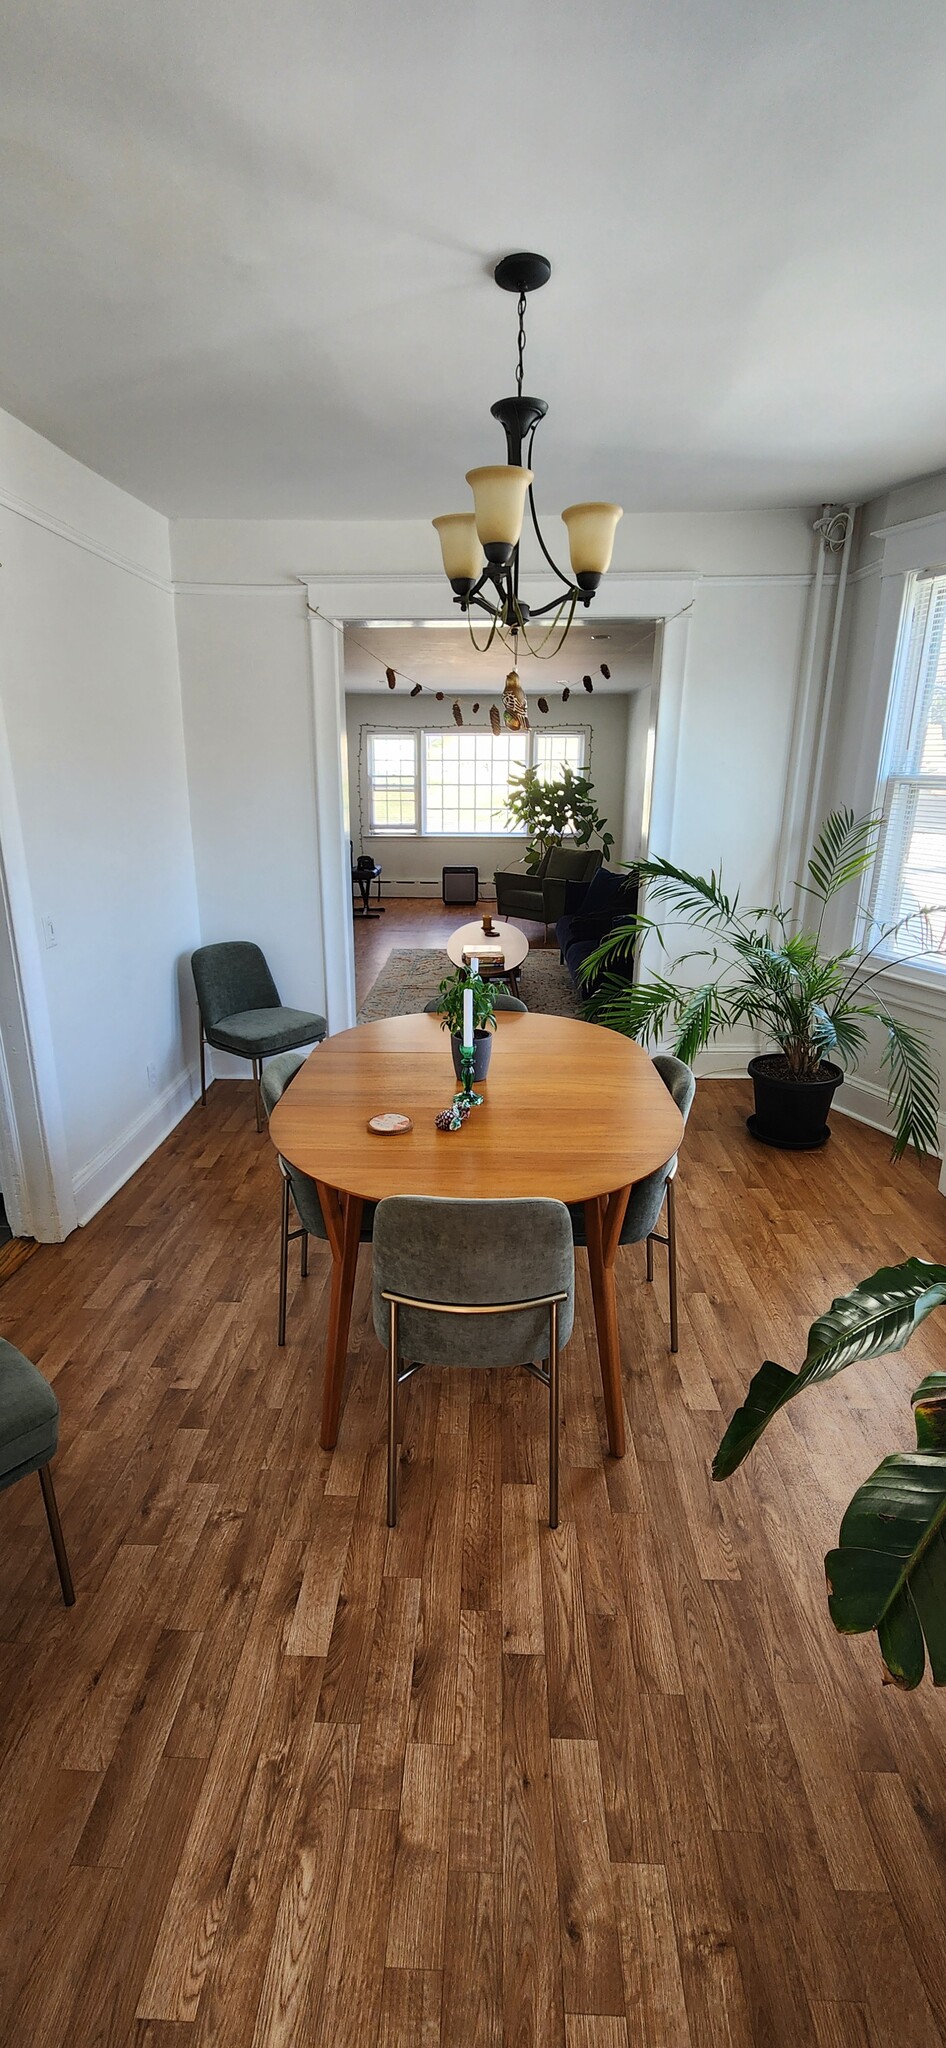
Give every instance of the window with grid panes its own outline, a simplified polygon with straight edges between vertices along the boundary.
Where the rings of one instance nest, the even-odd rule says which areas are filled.
[[[542,780],[554,780],[561,776],[563,770],[566,766],[574,772],[581,772],[585,765],[585,736],[583,732],[551,729],[542,729],[533,731],[533,763]]]
[[[875,943],[881,930],[889,930],[879,949],[885,956],[912,960],[922,948],[931,944],[939,950],[925,954],[923,965],[946,972],[946,573],[932,573],[915,578],[905,609],[892,688],[878,797],[885,821],[868,904],[872,918],[865,943]]]
[[[368,736],[367,750],[369,805],[369,828],[372,834],[416,833],[419,829],[417,733],[372,732]]]
[[[510,820],[507,807],[510,777],[520,774],[529,761],[528,734],[503,734],[495,738],[491,732],[427,731],[423,736],[424,760],[424,831],[432,835],[469,836],[510,835],[520,829]]]

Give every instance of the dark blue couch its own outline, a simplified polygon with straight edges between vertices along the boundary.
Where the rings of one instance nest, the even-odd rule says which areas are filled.
[[[623,869],[616,871],[601,866],[589,883],[567,883],[564,910],[555,927],[561,957],[579,993],[586,996],[595,984],[579,982],[579,970],[585,960],[598,946],[611,929],[636,913],[638,900],[637,877]],[[610,971],[630,981],[633,973],[633,952],[613,962]]]

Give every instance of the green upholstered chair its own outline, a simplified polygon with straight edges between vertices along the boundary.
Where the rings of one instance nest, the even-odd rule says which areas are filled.
[[[564,913],[566,885],[570,882],[590,882],[601,863],[601,849],[554,847],[548,850],[534,874],[511,871],[499,871],[494,874],[498,915],[522,917],[546,924],[546,931]]]
[[[277,1343],[281,1348],[285,1343],[288,1279],[288,1254],[290,1241],[301,1239],[300,1270],[302,1279],[308,1276],[308,1240],[311,1235],[327,1241],[327,1232],[317,1188],[313,1180],[277,1155],[282,1179],[282,1194],[279,1263],[278,1328]],[[262,1072],[260,1087],[264,1107],[268,1118],[304,1062],[302,1054],[287,1052],[272,1059]],[[375,1204],[365,1203],[359,1241],[370,1243]],[[299,1220],[298,1227],[290,1228],[292,1206]]]
[[[493,1002],[495,1011],[520,1012],[527,1012],[528,1005],[507,990],[496,987],[493,991]],[[440,1013],[442,1006],[441,999],[437,995],[425,1004],[425,1013],[430,1014]]]
[[[251,942],[236,941],[204,946],[193,953],[191,961],[200,1015],[201,1104],[206,1105],[205,1043],[251,1061],[255,1086],[257,1130],[263,1129],[260,1078],[264,1058],[323,1040],[328,1026],[325,1017],[283,1006],[262,950]]]
[[[49,1463],[58,1446],[59,1402],[51,1386],[31,1361],[6,1340],[0,1339],[0,1491],[34,1471],[38,1473],[65,1606],[74,1605],[75,1595],[63,1536]]]
[[[653,1244],[658,1241],[668,1248],[670,1324],[670,1351],[678,1352],[677,1245],[674,1186],[678,1160],[675,1154],[669,1162],[635,1184],[631,1191],[619,1242],[623,1245],[645,1242],[647,1281],[653,1281]],[[655,1055],[653,1063],[686,1122],[695,1094],[695,1078],[689,1066],[672,1055]],[[583,1206],[570,1205],[575,1246],[584,1246],[586,1242]],[[665,1199],[667,1210],[667,1230],[662,1233],[657,1227]]]
[[[549,1389],[549,1525],[558,1524],[559,1352],[571,1334],[574,1311],[574,1255],[569,1211],[558,1201],[541,1198],[506,1200],[457,1200],[434,1197],[393,1196],[376,1205],[373,1244],[373,1312],[375,1332],[388,1351],[388,1526],[397,1521],[398,1386],[425,1363],[448,1367],[508,1367],[543,1358],[547,1364],[527,1366]]]

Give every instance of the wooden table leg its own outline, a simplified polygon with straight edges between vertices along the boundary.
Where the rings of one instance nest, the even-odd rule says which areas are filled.
[[[331,1451],[336,1443],[347,1354],[351,1312],[364,1202],[360,1197],[342,1194],[341,1199],[342,1225],[340,1235],[332,1242],[333,1268],[325,1360],[321,1438],[322,1447]]]
[[[614,1266],[620,1229],[607,1229],[609,1205],[615,1202],[615,1196],[587,1200],[584,1205],[585,1223],[603,1394],[607,1421],[610,1452],[616,1457],[624,1457],[626,1447],[621,1369],[621,1355],[617,1313]],[[618,1191],[621,1221],[626,1208],[629,1189]]]

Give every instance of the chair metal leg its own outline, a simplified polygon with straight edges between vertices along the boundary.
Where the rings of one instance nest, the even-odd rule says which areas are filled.
[[[200,1069],[201,1091],[201,1106],[206,1108],[206,1073],[205,1050],[205,1040],[203,1026],[201,1021],[200,1032]]]
[[[387,1524],[391,1529],[397,1525],[397,1433],[398,1411],[398,1303],[391,1301],[389,1305],[388,1407],[387,1508]]]
[[[548,1519],[550,1528],[557,1528],[559,1519],[559,1428],[560,1430],[558,1304],[553,1302],[550,1307],[549,1394],[549,1510]]]
[[[677,1256],[674,1178],[670,1177],[667,1184],[667,1230],[669,1285],[670,1331],[670,1353],[678,1353]]]
[[[64,1540],[50,1467],[46,1465],[39,1468],[39,1477],[61,1588],[63,1601],[67,1608],[75,1604],[75,1593]]]
[[[646,1241],[646,1278],[648,1282],[653,1282],[654,1270],[653,1238],[649,1235]]]
[[[308,1258],[309,1236],[307,1231],[303,1230],[301,1238],[300,1257],[300,1274],[303,1279],[307,1278],[308,1272]]]
[[[252,1065],[255,1095],[256,1124],[257,1132],[262,1132],[264,1127],[263,1122],[262,1103],[260,1083],[262,1062],[257,1056],[252,1059]]]
[[[278,1347],[284,1347],[286,1338],[286,1321],[289,1235],[290,1205],[290,1191],[288,1179],[283,1177],[280,1237],[279,1268]]]

